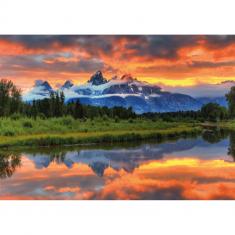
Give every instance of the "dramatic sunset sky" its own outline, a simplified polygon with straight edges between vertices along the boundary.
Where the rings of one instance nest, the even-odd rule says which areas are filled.
[[[230,35],[226,36],[222,35],[218,36],[190,35],[171,35],[115,36],[84,36],[67,35],[61,36],[57,35],[51,36],[31,36],[27,35],[23,36],[0,36],[0,77],[12,80],[26,92],[34,83],[34,80],[40,79],[49,81],[51,85],[55,87],[61,84],[66,80],[71,80],[76,84],[80,84],[86,81],[97,70],[101,70],[106,78],[109,79],[115,75],[119,76],[128,73],[140,80],[146,81],[150,83],[161,85],[165,90],[176,91],[187,93],[197,96],[199,92],[210,93],[215,92],[218,85],[219,89],[218,92],[222,92],[221,89],[227,89],[227,84],[235,80],[235,36]]]

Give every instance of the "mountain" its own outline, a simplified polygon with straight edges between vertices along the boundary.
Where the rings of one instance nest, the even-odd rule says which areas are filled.
[[[216,103],[222,106],[227,107],[228,107],[228,104],[226,100],[225,96],[220,96],[222,97],[202,97],[196,98],[199,102],[203,104],[203,105],[209,103]]]
[[[70,89],[74,84],[69,80],[67,80],[61,87],[60,89],[62,90],[66,89]]]
[[[28,93],[23,96],[23,100],[27,102],[33,101],[34,100],[48,98],[51,92],[53,92],[53,90],[49,83],[47,81],[37,80],[36,80],[33,87]]]
[[[183,111],[190,110],[197,110],[201,107],[201,103],[193,98],[187,95],[182,94],[172,93],[162,91],[160,87],[155,85],[150,84],[146,82],[139,81],[128,74],[124,75],[120,78],[114,77],[109,80],[105,79],[100,71],[98,71],[92,76],[88,82],[82,85],[78,86],[73,86],[69,91],[65,91],[66,102],[70,102],[79,99],[82,104],[92,105],[99,106],[106,106],[110,108],[116,106],[121,106],[127,108],[131,106],[136,113],[153,112],[165,112],[183,110]],[[74,96],[70,94],[73,92]]]
[[[200,109],[203,104],[210,102],[215,102],[226,106],[226,102],[223,97],[215,98],[208,98],[204,97],[198,98],[194,98],[189,95],[178,93],[174,93],[162,91],[161,87],[145,82],[140,81],[128,74],[123,75],[120,79],[116,76],[109,80],[103,77],[102,71],[97,71],[85,84],[79,85],[74,85],[71,81],[67,81],[57,90],[65,92],[65,101],[68,102],[76,101],[78,99],[83,104],[98,106],[106,106],[110,108],[115,106],[119,106],[127,108],[130,107],[137,113],[154,112],[170,112],[181,111],[196,110]],[[24,95],[23,99],[28,102],[29,102],[35,99],[39,99],[48,98],[50,93],[54,91],[48,82],[44,81],[36,81],[34,87],[29,92]]]
[[[90,84],[97,86],[102,84],[107,83],[107,81],[103,76],[102,72],[101,71],[97,71],[94,75],[93,74],[88,82],[88,83],[92,83]]]

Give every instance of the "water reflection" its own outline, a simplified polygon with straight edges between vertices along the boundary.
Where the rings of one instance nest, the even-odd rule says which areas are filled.
[[[15,171],[17,167],[19,167],[21,164],[21,157],[19,155],[7,153],[0,153],[0,178],[3,179],[7,177],[11,177]]]
[[[222,131],[204,131],[202,136],[196,138],[182,139],[160,143],[144,143],[134,146],[92,146],[57,149],[44,148],[36,151],[30,150],[23,152],[2,152],[0,159],[0,199],[7,199],[235,199],[235,165],[234,161],[235,151],[235,134]]]

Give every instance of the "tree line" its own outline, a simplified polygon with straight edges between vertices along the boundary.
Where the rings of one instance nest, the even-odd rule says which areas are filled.
[[[6,117],[17,114],[34,118],[39,117],[44,118],[59,117],[69,115],[77,119],[93,118],[98,117],[103,117],[125,119],[136,118],[138,117],[152,119],[152,120],[159,119],[166,121],[191,120],[200,121],[217,121],[235,118],[235,87],[231,87],[230,91],[225,95],[228,103],[228,108],[223,107],[215,103],[209,103],[205,105],[198,111],[184,111],[161,113],[146,113],[138,115],[133,112],[131,107],[129,108],[117,107],[109,108],[96,106],[84,105],[80,103],[79,99],[65,104],[65,97],[63,92],[51,92],[50,97],[40,100],[35,100],[29,103],[22,102],[22,91],[16,87],[16,85],[11,81],[3,79],[0,82],[0,117]]]
[[[161,119],[164,121],[169,121],[167,122],[174,121],[192,121],[192,120],[201,122],[204,121],[211,121],[213,122],[222,120],[226,120],[230,117],[227,109],[224,107],[216,103],[210,103],[203,105],[201,109],[197,111],[179,111],[175,112],[155,113],[145,113],[141,115],[145,118],[148,118],[153,120],[157,119]]]
[[[24,103],[23,114],[34,118],[39,117],[45,118],[56,117],[60,117],[69,115],[76,119],[85,119],[89,118],[92,119],[98,117],[116,118],[120,119],[124,119],[135,118],[136,114],[133,112],[131,107],[127,109],[122,107],[115,107],[111,108],[95,106],[88,105],[84,105],[80,103],[79,99],[67,103],[63,102],[65,101],[64,92],[55,92],[50,94],[50,97],[42,100],[35,100],[31,103],[25,104]]]

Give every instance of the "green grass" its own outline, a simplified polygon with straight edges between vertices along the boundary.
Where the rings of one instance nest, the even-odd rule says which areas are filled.
[[[201,126],[204,128],[218,128],[227,129],[232,131],[235,130],[235,120],[227,120],[229,121],[213,122],[207,122],[201,123]]]
[[[40,146],[63,145],[77,144],[96,143],[100,143],[125,142],[135,140],[141,140],[155,138],[160,140],[163,138],[176,137],[180,135],[184,135],[193,134],[200,131],[199,124],[176,122],[164,122],[160,120],[154,121],[143,119],[119,120],[96,118],[98,119],[82,121],[74,119],[70,117],[64,117],[60,118],[41,119],[37,118],[36,120],[28,118],[19,118],[15,120],[14,118],[4,118],[0,119],[0,147],[9,146]]]
[[[221,122],[213,125],[221,128],[232,130],[235,130],[235,120],[228,120],[230,121]]]

